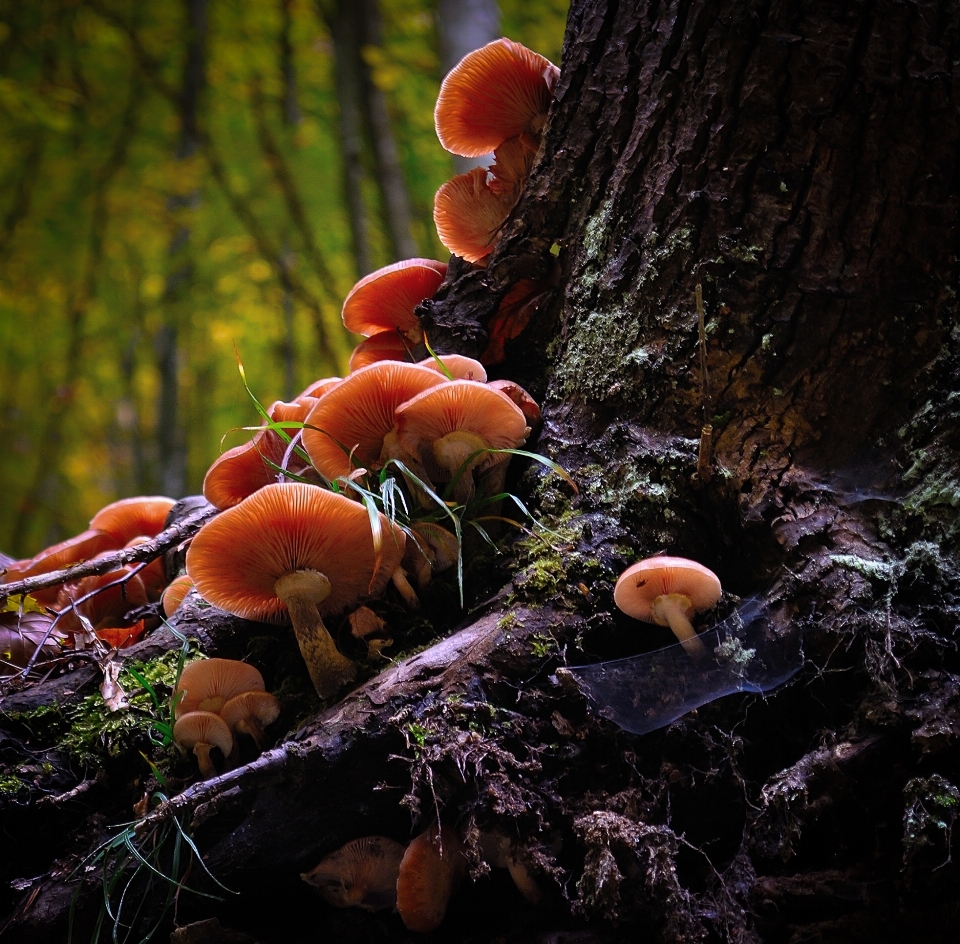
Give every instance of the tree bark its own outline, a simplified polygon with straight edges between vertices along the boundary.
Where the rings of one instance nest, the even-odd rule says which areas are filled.
[[[504,583],[447,638],[376,676],[251,764],[190,788],[155,810],[138,828],[144,836],[172,817],[190,829],[210,871],[244,896],[219,905],[181,898],[180,920],[217,915],[267,942],[301,934],[406,940],[396,917],[333,910],[307,897],[297,875],[350,839],[379,832],[405,842],[438,815],[466,838],[475,874],[438,933],[449,941],[535,940],[924,941],[952,939],[958,915],[950,837],[960,798],[956,745],[960,730],[958,503],[960,346],[957,312],[957,57],[960,11],[946,3],[769,4],[711,0],[635,5],[574,0],[559,83],[538,164],[486,270],[454,264],[444,293],[422,311],[434,347],[479,353],[499,299],[519,277],[551,286],[548,301],[508,348],[503,372],[544,398],[544,426],[535,447],[571,471],[580,494],[534,467],[512,486],[552,530],[545,543],[516,542],[484,585]],[[613,607],[612,585],[627,563],[661,550],[694,558],[718,571],[729,594],[720,616],[762,613],[769,648],[803,645],[794,679],[772,693],[737,695],[711,702],[652,733],[632,736],[604,719],[603,690],[587,698],[564,667],[633,655],[638,704],[659,680],[651,673],[665,636],[644,637]],[[499,874],[484,878],[475,852],[478,829],[507,834],[545,894],[534,909]],[[64,920],[62,879],[34,880],[8,930],[12,940],[35,940]],[[79,915],[89,921],[101,890],[82,886]],[[695,300],[698,284],[704,295],[705,371]],[[264,900],[286,917],[283,932],[269,929]]]

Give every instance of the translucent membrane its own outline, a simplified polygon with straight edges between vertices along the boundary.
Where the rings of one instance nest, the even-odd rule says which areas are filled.
[[[719,625],[698,635],[710,654],[702,659],[693,659],[680,644],[629,658],[559,670],[560,674],[572,676],[581,690],[594,704],[599,714],[631,733],[644,734],[666,726],[693,709],[732,693],[769,691],[796,675],[804,661],[800,631],[786,632],[770,620],[768,608],[758,600],[749,600]]]

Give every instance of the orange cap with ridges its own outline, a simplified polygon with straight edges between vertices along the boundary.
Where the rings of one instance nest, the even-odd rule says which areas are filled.
[[[446,263],[424,258],[413,258],[398,262],[370,273],[356,283],[344,301],[342,312],[343,323],[349,331],[368,336],[395,329],[416,344],[423,334],[415,310],[419,303],[434,295],[445,277],[447,269]]]
[[[525,133],[540,134],[552,97],[552,90],[560,70],[542,56],[511,40],[502,38],[466,55],[444,78],[435,109],[435,129],[443,147],[455,154],[467,157],[480,157],[496,149],[504,140]]]

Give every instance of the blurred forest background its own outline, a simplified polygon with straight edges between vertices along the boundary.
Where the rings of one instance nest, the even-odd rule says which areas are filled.
[[[0,0],[0,551],[20,557],[81,530],[100,506],[131,494],[196,494],[215,455],[251,434],[228,431],[260,423],[238,373],[238,355],[252,389],[263,403],[293,396],[315,378],[343,373],[355,342],[339,322],[342,299],[362,273],[415,254],[447,260],[432,223],[433,194],[457,169],[435,137],[432,114],[442,75],[466,51],[504,34],[559,63],[568,0],[306,0]]]

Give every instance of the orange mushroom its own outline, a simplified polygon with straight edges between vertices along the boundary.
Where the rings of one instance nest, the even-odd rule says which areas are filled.
[[[468,54],[443,79],[435,110],[435,125],[437,134],[443,147],[455,154],[467,157],[480,157],[494,150],[507,139],[524,134],[540,136],[560,70],[548,60],[518,43],[502,38]]]
[[[342,311],[343,322],[348,331],[367,336],[395,330],[415,345],[422,339],[422,330],[414,309],[424,300],[433,297],[446,275],[447,264],[431,259],[414,258],[401,261],[372,272],[356,283],[345,299]]]
[[[512,190],[498,191],[489,186],[490,172],[485,168],[477,167],[446,182],[437,191],[434,201],[434,220],[441,243],[452,253],[472,263],[478,263],[493,251],[501,228],[517,201],[519,193]]]
[[[442,922],[450,899],[459,881],[467,871],[462,844],[454,831],[446,826],[433,826],[410,842],[401,862],[396,885],[398,910],[405,926],[411,931],[426,932],[435,930]]]
[[[322,859],[318,865],[309,872],[300,874],[303,880],[316,888],[326,902],[338,908],[355,907],[370,911],[391,910],[396,907],[398,874],[405,851],[404,845],[382,836],[369,836],[353,840]]]
[[[386,459],[400,457],[388,446],[384,456],[385,440],[395,427],[395,408],[419,393],[444,382],[443,376],[425,367],[393,361],[383,361],[363,368],[349,375],[333,390],[320,399],[308,416],[303,434],[303,444],[315,468],[329,480],[349,476],[357,467],[378,468]]]
[[[193,580],[187,575],[181,575],[169,583],[161,597],[161,608],[165,617],[171,618],[183,601],[186,596],[194,587]]]
[[[460,354],[442,354],[418,361],[420,365],[436,371],[449,379],[470,380],[480,382],[486,382],[487,374],[483,365],[475,359]]]
[[[195,710],[210,711],[219,714],[226,702],[237,695],[252,691],[264,691],[265,687],[261,673],[253,666],[238,660],[218,658],[196,660],[186,665],[183,669],[173,696],[176,717]]]
[[[349,366],[351,373],[371,364],[386,360],[394,360],[408,363],[412,361],[411,350],[416,346],[410,343],[399,331],[384,331],[367,338],[356,347],[350,357]]]
[[[329,697],[355,678],[357,665],[338,650],[322,619],[340,612],[364,597],[381,593],[402,560],[406,536],[383,515],[378,516],[379,541],[375,541],[366,507],[336,493],[307,484],[270,484],[206,524],[195,537],[187,553],[187,570],[204,599],[235,615],[254,620],[282,623],[290,620],[316,690],[322,699]]]
[[[455,479],[454,496],[458,502],[466,503],[472,497],[475,487],[473,471],[482,472],[510,457],[489,451],[514,448],[523,444],[530,432],[522,412],[508,397],[484,384],[455,380],[426,391],[396,408],[397,437],[402,447],[413,455],[418,455],[433,482],[446,482]]]
[[[226,759],[233,751],[233,739],[229,727],[223,719],[213,712],[205,711],[194,711],[184,714],[174,724],[174,738],[177,744],[187,749],[191,749],[197,758],[201,776],[205,779],[210,779],[218,775],[211,757],[211,751],[218,748]]]
[[[231,508],[260,488],[277,480],[276,468],[282,465],[289,444],[273,429],[265,424],[251,440],[224,453],[215,460],[206,473],[203,484],[203,496],[218,509]],[[303,394],[293,404],[277,400],[268,411],[273,423],[301,423],[319,399]],[[305,464],[296,458],[289,467],[292,473],[302,472]],[[292,436],[294,429],[287,432]]]
[[[129,565],[119,570],[100,575],[89,576],[61,587],[55,607],[60,614],[57,627],[62,633],[74,636],[78,648],[87,635],[89,625],[103,641],[119,649],[135,642],[143,632],[143,625],[127,618],[130,611],[149,602],[147,594],[139,576],[131,573],[135,565]]]
[[[264,727],[276,721],[280,713],[280,705],[273,695],[265,691],[246,691],[234,696],[225,702],[219,713],[233,732],[248,735],[253,739],[258,749],[262,751],[265,743]]]
[[[175,503],[175,499],[159,496],[138,496],[121,500],[110,504],[101,509],[90,521],[90,528],[108,533],[114,538],[116,547],[122,547],[133,538],[140,536],[155,537],[163,529],[168,513]]]
[[[679,557],[660,556],[643,560],[626,569],[617,581],[614,593],[615,604],[630,617],[670,628],[689,655],[699,658],[707,654],[706,648],[699,639],[690,621],[694,613],[711,608],[719,602],[722,592],[720,581],[712,571],[697,562]]]

